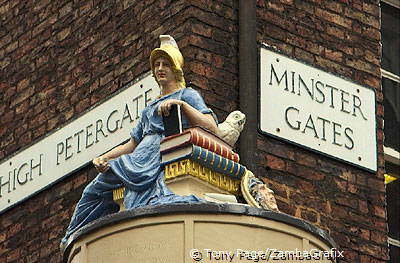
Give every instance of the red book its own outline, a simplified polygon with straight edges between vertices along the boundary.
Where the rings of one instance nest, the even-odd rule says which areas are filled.
[[[198,126],[186,129],[184,132],[175,135],[169,136],[163,139],[160,144],[160,150],[161,154],[173,151],[174,150],[188,145],[193,144],[198,146],[209,150],[221,156],[231,160],[235,162],[239,162],[239,155],[233,151],[231,146],[226,142],[214,134],[209,131]]]

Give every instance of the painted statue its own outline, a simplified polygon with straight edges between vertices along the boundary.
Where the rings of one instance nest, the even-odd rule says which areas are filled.
[[[101,156],[94,159],[93,164],[99,172],[97,176],[84,190],[81,198],[76,207],[65,236],[61,242],[61,247],[65,246],[69,236],[86,224],[98,218],[119,211],[119,206],[112,200],[112,190],[125,186],[125,193],[124,204],[127,210],[143,206],[171,203],[191,203],[204,201],[193,195],[185,196],[174,195],[166,186],[164,180],[164,172],[160,164],[160,140],[164,138],[163,115],[168,115],[172,104],[179,104],[183,113],[183,128],[197,125],[216,133],[218,131],[216,118],[211,109],[207,107],[199,93],[193,89],[185,87],[185,82],[182,69],[184,62],[183,57],[174,39],[169,36],[160,36],[161,46],[151,51],[150,62],[152,73],[160,87],[161,95],[153,101],[142,111],[140,121],[131,131],[131,139],[126,143],[115,148]]]
[[[234,146],[238,139],[242,130],[243,130],[246,119],[245,115],[242,112],[238,111],[234,111],[229,114],[224,122],[219,124],[218,127],[217,135],[229,144],[229,145]]]

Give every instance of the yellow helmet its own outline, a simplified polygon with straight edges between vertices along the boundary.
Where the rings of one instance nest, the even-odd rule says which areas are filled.
[[[186,86],[183,74],[183,70],[184,60],[182,55],[177,45],[175,40],[169,35],[160,35],[160,48],[156,48],[151,52],[150,59],[150,63],[153,75],[155,77],[154,63],[157,58],[161,57],[165,57],[170,60],[171,64],[172,64],[172,68],[175,74],[178,84],[183,88]]]

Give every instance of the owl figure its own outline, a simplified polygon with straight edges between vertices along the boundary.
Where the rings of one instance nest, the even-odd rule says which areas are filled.
[[[219,124],[218,126],[219,130],[217,134],[220,137],[230,145],[233,147],[236,142],[238,139],[242,130],[243,130],[246,118],[246,117],[242,112],[238,111],[232,111],[228,116],[224,122]]]

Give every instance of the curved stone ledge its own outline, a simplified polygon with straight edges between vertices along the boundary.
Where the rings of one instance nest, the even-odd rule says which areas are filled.
[[[292,251],[296,249],[301,251],[314,249],[326,251],[337,246],[326,232],[303,220],[284,214],[242,205],[206,203],[196,204],[175,204],[145,207],[133,210],[129,210],[106,216],[87,225],[71,236],[64,252],[64,262],[121,262],[135,258],[134,262],[194,262],[190,257],[190,250],[194,248],[203,251],[207,249],[229,251],[235,251],[239,249],[254,251],[265,250],[269,248],[285,251]],[[333,262],[333,260],[323,260],[315,262]],[[238,257],[231,262],[241,262]],[[201,262],[209,262],[205,256]],[[286,262],[294,262],[290,260]]]

